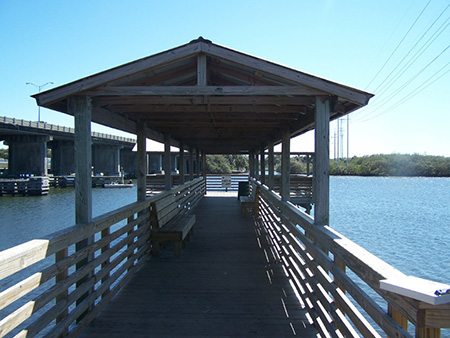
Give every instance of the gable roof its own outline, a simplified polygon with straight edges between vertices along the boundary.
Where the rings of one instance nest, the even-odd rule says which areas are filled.
[[[105,71],[35,95],[38,105],[67,113],[67,98],[73,95],[89,95],[92,99],[92,121],[135,134],[137,124],[145,123],[148,130],[147,137],[162,141],[162,134],[170,134],[172,139],[209,153],[243,153],[260,148],[264,144],[281,141],[281,129],[289,125],[293,137],[314,128],[315,96],[327,96],[332,98],[333,106],[329,119],[338,118],[367,104],[372,94],[321,78],[215,44],[201,37],[184,45],[138,60]]]

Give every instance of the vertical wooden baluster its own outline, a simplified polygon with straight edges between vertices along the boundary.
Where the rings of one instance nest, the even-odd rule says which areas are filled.
[[[101,231],[101,237],[103,238],[109,235],[110,235],[110,227],[109,227]],[[101,253],[103,253],[107,251],[110,247],[110,243],[107,244],[101,248]],[[110,263],[110,259],[108,258],[103,264],[102,262],[101,268],[107,268],[108,264]],[[107,281],[110,276],[110,273],[109,273],[101,280],[102,284]],[[102,298],[105,298],[108,293],[110,292],[109,288],[102,294]]]
[[[55,262],[57,263],[67,258],[68,254],[68,248],[65,248],[55,253]],[[55,279],[55,283],[57,284],[67,278],[68,274],[68,271],[66,268],[56,275]],[[68,295],[68,291],[67,289],[63,291],[56,297],[56,301],[57,305],[60,302],[65,300]],[[63,318],[67,316],[68,314],[68,309],[66,308],[61,314],[56,317],[56,324],[63,320]],[[60,335],[62,336],[66,336],[68,332],[67,329]]]

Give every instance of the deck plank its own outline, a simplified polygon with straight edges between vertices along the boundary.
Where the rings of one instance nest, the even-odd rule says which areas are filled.
[[[242,217],[239,203],[235,197],[205,197],[195,211],[197,218],[194,235],[183,251],[181,258],[173,258],[171,248],[163,249],[159,258],[150,258],[148,262],[102,312],[82,333],[81,337],[194,337],[240,337],[244,336],[265,337],[312,337],[316,335],[315,329],[308,324],[305,315],[282,272],[280,264],[273,260],[267,261],[264,251],[266,244],[258,245],[254,224],[250,219]]]

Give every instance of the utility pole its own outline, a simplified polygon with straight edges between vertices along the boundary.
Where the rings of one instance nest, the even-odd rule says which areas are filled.
[[[349,114],[347,114],[347,171],[349,168]]]
[[[336,140],[337,148],[336,146],[337,150],[337,167],[339,170],[339,160],[340,156],[339,149],[339,144],[340,128],[339,119],[337,119],[337,136]]]

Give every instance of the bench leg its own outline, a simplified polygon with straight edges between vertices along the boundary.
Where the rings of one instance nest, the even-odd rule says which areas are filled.
[[[174,241],[174,257],[179,257],[181,256],[182,246],[182,241]]]
[[[160,253],[160,244],[159,240],[154,239],[152,243],[152,256],[157,257],[159,257]]]

